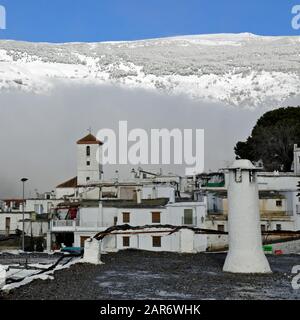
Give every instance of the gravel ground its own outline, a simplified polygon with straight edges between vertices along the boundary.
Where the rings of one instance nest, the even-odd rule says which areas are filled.
[[[0,299],[28,299],[32,300],[59,299],[75,300],[80,299],[169,299],[300,299],[300,290],[293,290],[291,286],[292,275],[291,270],[294,265],[300,264],[300,255],[268,256],[273,272],[269,275],[247,275],[227,274],[222,272],[222,268],[226,255],[222,253],[181,254],[171,253],[158,253],[129,250],[103,255],[102,260],[105,264],[97,266],[81,263],[74,265],[69,269],[55,272],[55,280],[38,280],[8,293],[0,293]]]

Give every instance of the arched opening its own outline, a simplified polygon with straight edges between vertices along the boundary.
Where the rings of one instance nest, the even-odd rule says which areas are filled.
[[[86,156],[90,156],[90,146],[87,146],[86,149]]]

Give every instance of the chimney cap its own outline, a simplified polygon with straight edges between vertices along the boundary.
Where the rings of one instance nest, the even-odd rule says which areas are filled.
[[[254,166],[250,160],[244,159],[237,159],[239,160],[235,160],[227,169],[232,170],[238,169],[245,170],[260,170],[260,169]]]

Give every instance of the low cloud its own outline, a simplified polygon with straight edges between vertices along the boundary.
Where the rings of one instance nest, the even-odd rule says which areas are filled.
[[[245,139],[249,134],[258,117],[263,113],[264,109],[252,110],[234,108],[219,104],[210,104],[192,100],[183,96],[174,97],[142,90],[124,89],[114,86],[90,86],[68,85],[59,82],[50,94],[45,95],[17,92],[1,92],[0,97],[0,111],[1,119],[0,132],[1,162],[0,173],[0,198],[17,197],[21,195],[21,187],[20,178],[24,176],[30,179],[27,186],[27,196],[35,196],[35,189],[40,192],[54,189],[57,184],[76,175],[76,141],[86,135],[88,127],[92,127],[94,135],[100,128],[108,128],[117,129],[119,120],[128,120],[129,129],[140,128],[147,130],[154,128],[180,128],[205,129],[205,166],[206,170],[219,168],[224,166],[234,159],[233,147],[238,140]],[[184,166],[149,166],[158,170],[162,167],[165,172],[172,171],[184,175]],[[104,168],[106,178],[113,176],[116,167],[108,166]],[[132,166],[119,167],[121,177],[127,177]]]

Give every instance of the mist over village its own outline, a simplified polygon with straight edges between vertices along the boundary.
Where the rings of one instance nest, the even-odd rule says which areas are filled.
[[[77,301],[83,302],[81,310],[86,316],[119,317],[204,315],[208,319],[219,312],[218,301],[224,300],[226,312],[241,300],[262,301],[269,310],[268,301],[299,300],[300,286],[300,58],[300,7],[281,2],[269,8],[275,16],[267,22],[263,14],[267,5],[254,1],[247,14],[233,0],[221,1],[224,15],[209,19],[216,5],[189,0],[189,4],[159,3],[124,3],[112,4],[92,0],[83,9],[62,4],[60,10],[54,8],[58,0],[45,4],[45,13],[33,6],[33,0],[26,5],[0,0],[0,140],[1,154],[0,185],[0,304],[31,300],[60,300],[61,308],[76,317]],[[29,15],[32,21],[18,21],[15,9]],[[55,28],[49,28],[49,18],[57,17]],[[246,308],[253,316],[254,304]],[[258,22],[253,26],[250,16]],[[284,24],[288,13],[289,25]]]

